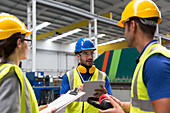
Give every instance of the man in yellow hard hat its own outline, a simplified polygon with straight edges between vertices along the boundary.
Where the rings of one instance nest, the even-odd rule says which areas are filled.
[[[150,0],[133,0],[128,3],[124,10],[122,14],[121,19],[118,23],[119,26],[125,28],[125,35],[128,47],[132,48],[136,48],[140,53],[140,55],[137,60],[137,65],[133,76],[131,90],[131,102],[122,102],[114,97],[110,96],[110,101],[114,108],[105,110],[100,110],[100,113],[157,113],[170,113],[170,83],[170,51],[163,47],[154,36],[156,29],[157,24],[161,23],[161,14],[158,8],[154,2]]]

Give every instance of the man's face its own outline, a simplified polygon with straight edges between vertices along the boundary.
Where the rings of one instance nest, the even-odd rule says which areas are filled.
[[[78,59],[79,57],[80,63],[81,64],[82,64],[86,66],[92,66],[93,62],[93,58],[94,50],[87,50],[83,51],[79,54],[77,54]]]
[[[133,34],[130,28],[132,27],[128,26],[128,25],[129,24],[125,23],[125,36],[127,43],[127,47],[133,48],[134,46],[133,47],[134,43],[134,39],[135,39],[133,35],[131,34]]]

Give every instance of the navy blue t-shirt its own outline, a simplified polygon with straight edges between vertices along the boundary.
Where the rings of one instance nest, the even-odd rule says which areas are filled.
[[[151,101],[162,98],[165,98],[170,97],[170,59],[160,54],[155,54],[148,58],[146,62],[145,63],[143,76],[144,82],[147,88],[148,94],[150,98]]]

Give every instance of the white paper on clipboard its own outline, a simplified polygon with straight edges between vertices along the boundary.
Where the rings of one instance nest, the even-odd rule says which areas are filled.
[[[83,101],[87,101],[88,96],[89,97],[93,97],[93,94],[96,92],[93,90],[97,89],[101,89],[100,86],[100,85],[105,86],[105,81],[85,81],[83,84],[83,92],[87,93],[81,97],[80,100]]]
[[[49,104],[48,107],[40,111],[39,113],[46,113],[50,111],[54,108],[56,108],[56,112],[60,111],[62,109],[72,102],[76,100],[85,94],[85,92],[78,92],[77,95],[68,94],[72,91],[68,91],[67,93],[62,96],[61,96]]]

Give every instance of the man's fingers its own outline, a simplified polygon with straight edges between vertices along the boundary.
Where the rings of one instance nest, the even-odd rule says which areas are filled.
[[[83,83],[82,85],[80,85],[79,89],[78,87],[79,91],[83,91]]]
[[[49,112],[47,113],[58,113],[54,111],[56,111],[56,108],[54,108]]]
[[[39,108],[39,112],[40,111],[46,108],[47,106],[48,108],[48,104],[44,105],[42,105],[37,108]]]
[[[118,104],[120,103],[115,102],[112,98],[108,98],[113,107],[116,109],[119,108],[117,109],[122,109],[120,105]]]
[[[99,92],[100,93],[104,91],[101,89],[95,89],[95,92]]]
[[[92,95],[99,98],[102,94],[107,94],[107,91],[104,86],[100,85],[100,88],[102,89],[97,89],[93,90],[96,92],[94,93],[96,94]]]
[[[100,113],[112,113],[113,109],[114,108],[109,108],[111,109],[103,110],[99,110]]]
[[[110,98],[114,100],[114,101],[120,105],[120,100],[119,100],[114,97],[110,95],[109,96]]]
[[[114,100],[114,99],[117,100],[114,98],[111,97],[111,95],[108,99],[113,107],[114,108],[110,108],[106,110],[100,110],[99,109],[100,113],[124,113],[124,112],[120,105],[118,105],[120,104],[115,101]]]
[[[100,93],[95,93],[92,95],[98,98],[103,94]]]
[[[100,85],[100,88],[102,89],[95,89],[95,92],[103,94],[106,94],[107,92],[107,91],[104,86]]]
[[[105,95],[107,92],[106,88],[102,85],[100,85],[100,86],[103,91]]]

